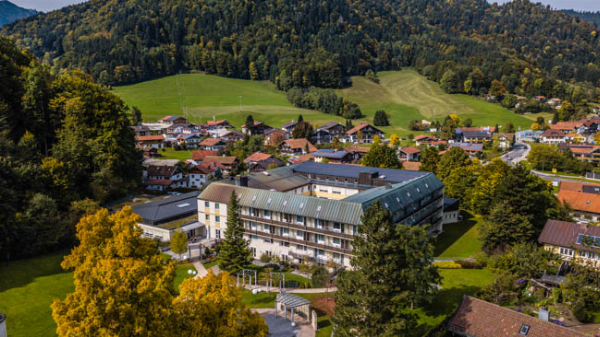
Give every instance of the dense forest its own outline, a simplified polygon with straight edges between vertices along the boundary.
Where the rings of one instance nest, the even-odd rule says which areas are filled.
[[[598,33],[594,25],[548,7],[519,0],[504,5],[490,4],[485,0],[392,0],[325,0],[208,1],[186,0],[92,0],[86,3],[26,19],[3,27],[1,32],[15,39],[18,44],[57,68],[81,68],[103,84],[134,82],[187,70],[248,79],[270,79],[283,91],[295,87],[340,87],[347,84],[349,75],[365,74],[369,70],[390,70],[411,66],[422,72],[429,66],[428,77],[440,82],[446,70],[454,70],[457,82],[456,91],[477,94],[488,91],[493,79],[500,80],[508,91],[516,94],[557,96],[563,98],[570,94],[558,83],[588,83],[584,87],[590,99],[597,99],[595,88],[600,84],[600,61]],[[483,75],[465,89],[464,83],[474,71]]]
[[[600,27],[600,12],[579,11],[571,10],[560,10],[565,13],[579,18],[582,20],[592,23],[598,27]]]
[[[38,12],[32,9],[28,9],[22,8],[6,0],[0,0],[0,26],[4,25],[35,14]]]
[[[0,260],[34,255],[58,247],[73,244],[75,226],[80,216],[95,210],[98,205],[121,195],[136,187],[141,176],[141,154],[135,148],[134,134],[130,128],[130,115],[123,102],[105,87],[94,84],[90,76],[78,71],[58,76],[51,73],[49,67],[38,62],[30,54],[21,52],[9,39],[0,37],[0,169]]]

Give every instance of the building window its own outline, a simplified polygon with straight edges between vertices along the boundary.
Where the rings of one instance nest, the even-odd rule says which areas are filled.
[[[289,235],[289,228],[280,228],[280,236],[288,237]]]
[[[306,246],[302,245],[298,245],[297,244],[296,249],[301,251],[305,251],[307,250]]]
[[[519,334],[523,335],[527,335],[530,328],[530,326],[525,324],[523,324],[520,330]]]
[[[325,221],[317,219],[315,219],[315,228],[320,229],[324,229]]]
[[[570,256],[572,257],[574,253],[572,249],[561,247],[560,249],[560,253],[561,255]]]
[[[205,214],[205,219],[206,221],[210,221],[210,215],[209,214]]]
[[[221,233],[220,229],[216,229],[215,232],[215,236],[217,240],[221,239]]]
[[[215,222],[220,223],[220,216],[215,216]]]
[[[296,233],[296,237],[300,239],[303,239],[304,237],[304,232],[300,230],[297,230]]]
[[[270,233],[270,225],[264,224],[263,225],[263,231],[267,233]]]
[[[257,224],[254,222],[250,221],[249,224],[250,229],[252,230],[256,230],[257,228]]]
[[[289,242],[285,241],[280,241],[280,246],[287,247],[289,247]]]
[[[333,224],[333,231],[340,232],[342,232],[342,227],[341,223],[335,222]]]
[[[273,240],[269,238],[265,238],[262,240],[266,243],[271,243],[272,245],[273,241]]]
[[[219,203],[215,203],[215,209],[218,210],[220,209],[220,204]]]
[[[357,234],[357,228],[358,228],[355,224],[353,227],[353,235],[356,236]]]
[[[263,213],[264,218],[270,219],[271,217],[271,212],[268,210],[264,210]]]
[[[205,202],[205,207],[208,208],[210,207],[210,202],[206,201]]]
[[[320,234],[316,234],[315,237],[315,242],[320,244],[324,244],[325,242],[325,236]]]
[[[296,217],[296,222],[300,224],[304,224],[304,218],[305,217],[298,215]]]
[[[341,239],[339,238],[335,238],[334,236],[333,241],[333,246],[336,247],[340,247],[341,245]]]

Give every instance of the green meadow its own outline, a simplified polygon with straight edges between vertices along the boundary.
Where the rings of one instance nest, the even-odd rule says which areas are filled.
[[[305,119],[316,125],[320,125],[333,120],[343,122],[342,118],[310,110],[296,108],[287,101],[285,92],[279,91],[269,81],[255,81],[236,79],[200,74],[180,74],[131,85],[115,87],[113,91],[124,100],[127,105],[139,107],[143,113],[144,121],[152,122],[166,115],[182,115],[194,122],[203,122],[213,119],[226,119],[235,126],[239,127],[244,124],[247,115],[251,114],[254,118],[274,127],[278,127],[302,114]],[[413,133],[406,128],[410,120],[441,120],[447,115],[453,113],[463,118],[471,118],[475,126],[492,126],[496,124],[502,125],[510,121],[516,126],[528,128],[536,118],[520,116],[498,105],[487,102],[475,97],[464,95],[450,95],[443,92],[437,83],[428,80],[411,69],[398,71],[379,72],[380,84],[372,82],[363,77],[352,77],[352,87],[336,90],[337,94],[359,104],[366,118],[354,122],[355,125],[360,121],[372,122],[376,110],[383,110],[390,114],[390,126],[381,128],[389,135],[393,133],[403,136]]]

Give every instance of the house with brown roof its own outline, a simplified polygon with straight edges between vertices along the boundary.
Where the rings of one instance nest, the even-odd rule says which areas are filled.
[[[285,131],[278,129],[272,129],[265,132],[265,139],[264,144],[268,146],[278,146],[282,142],[287,139],[288,139],[288,135]]]
[[[336,138],[342,138],[344,134],[344,126],[337,122],[328,122],[314,130],[313,135],[311,139],[314,143],[319,144],[329,144]]]
[[[302,138],[298,139],[289,139],[282,142],[279,146],[280,153],[286,155],[297,155],[306,154],[314,152],[318,150],[315,146],[306,139]]]
[[[216,121],[207,121],[206,124],[202,125],[202,126],[208,130],[213,130],[227,128],[231,128],[231,126],[227,120],[218,120]]]
[[[493,144],[503,150],[507,150],[512,149],[513,146],[515,141],[515,134],[513,133],[494,133],[493,136]]]
[[[208,156],[217,156],[217,151],[209,150],[201,150],[199,151],[194,151],[192,154],[192,159],[197,162],[203,162],[205,157]]]
[[[560,122],[553,124],[550,125],[550,129],[559,131],[565,134],[573,133],[580,134],[584,132],[585,128],[584,121],[562,121],[564,122]]]
[[[440,145],[448,146],[448,142],[445,140],[441,140],[435,137],[428,135],[419,135],[414,138],[417,147],[423,145],[429,147],[438,147],[438,149]]]
[[[225,148],[227,144],[222,139],[218,138],[207,138],[198,144],[200,149],[204,150],[208,150],[217,151]]]
[[[286,133],[291,134],[293,130],[296,126],[298,123],[297,121],[293,120],[287,123],[283,124],[281,129],[286,132]]]
[[[148,190],[152,190],[163,191],[170,188],[174,188],[187,185],[184,182],[182,185],[183,173],[180,168],[174,165],[149,165],[144,173],[144,184]]]
[[[600,268],[600,227],[589,225],[548,219],[538,239],[539,243],[544,245],[544,249],[559,254],[563,261],[576,263]]]
[[[136,136],[137,143],[139,147],[144,147],[149,146],[153,147],[157,149],[164,148],[164,144],[165,138],[163,135],[147,135],[143,136]]]
[[[203,162],[206,163],[216,163],[216,164],[223,172],[224,173],[228,173],[238,165],[238,161],[237,157],[233,156],[206,156]]]
[[[582,161],[599,162],[600,160],[600,145],[574,144],[568,144],[567,148],[572,152],[575,158]]]
[[[413,147],[403,147],[398,150],[398,156],[400,161],[407,161],[418,162],[421,152],[421,150],[417,148]]]
[[[203,163],[193,166],[188,172],[188,187],[193,188],[201,188],[208,184],[210,179],[215,171],[216,171],[218,167],[213,161],[208,163]]]
[[[262,122],[258,121],[254,121],[252,125],[242,125],[242,131],[244,134],[253,135],[265,135],[265,132],[274,128],[271,127]]]
[[[361,122],[360,124],[351,129],[346,132],[345,137],[345,142],[351,143],[368,144],[372,143],[374,137],[377,136],[382,140],[384,139],[384,132],[377,128],[365,122]]]
[[[448,329],[453,335],[469,337],[574,337],[584,337],[588,335],[572,328],[559,325],[549,321],[549,312],[541,308],[537,318],[526,314],[472,297],[464,295],[462,300],[458,308],[451,318],[448,324]]]
[[[600,184],[585,183],[569,181],[561,181],[557,198],[571,210],[571,216],[578,221],[591,221],[596,222],[600,221]]]
[[[169,115],[159,119],[159,123],[166,124],[164,125],[181,124],[185,124],[187,123],[187,119],[177,116],[173,116]]]
[[[249,163],[255,163],[260,161],[269,159],[269,158],[273,157],[272,155],[265,153],[263,153],[259,151],[252,154],[246,158],[245,158],[243,162],[248,164]]]
[[[232,142],[241,141],[244,139],[244,135],[242,132],[235,130],[230,130],[228,131],[223,133],[219,138],[226,142]]]
[[[270,169],[273,169],[273,167],[281,167],[285,165],[282,161],[275,157],[271,156],[271,157],[264,160],[262,160],[255,162],[250,162],[248,165],[248,171],[251,172],[263,172]]]
[[[370,150],[370,148],[364,147],[362,147],[358,145],[353,145],[345,148],[344,149],[344,150],[352,155],[352,161],[357,162],[355,161],[360,161]]]
[[[545,131],[542,135],[541,143],[554,144],[562,143],[566,142],[566,134],[558,130],[552,129],[550,128]]]

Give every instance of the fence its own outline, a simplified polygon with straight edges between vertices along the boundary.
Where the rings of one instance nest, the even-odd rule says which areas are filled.
[[[600,173],[592,172],[586,172],[586,175],[585,175],[587,179],[600,180]]]

